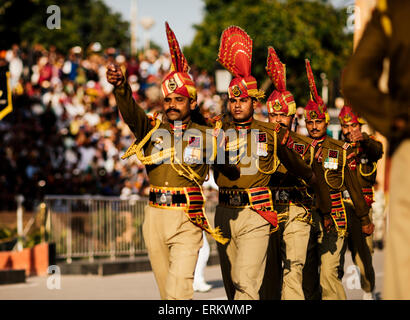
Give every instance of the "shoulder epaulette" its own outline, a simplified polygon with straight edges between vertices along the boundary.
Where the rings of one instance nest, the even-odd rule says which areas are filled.
[[[150,122],[151,126],[154,126],[156,122],[156,118],[157,120],[159,113],[157,112],[153,112],[155,113],[150,114],[152,113],[148,113],[147,116],[150,120]]]
[[[307,145],[311,145],[311,144],[314,139],[310,138],[311,137],[304,136],[293,131],[290,131],[290,136],[292,136],[294,138],[295,142],[301,141],[307,144]]]
[[[254,119],[254,123],[269,130],[273,130],[278,133],[280,131],[281,127],[281,125],[280,124],[275,122],[276,123],[267,122]]]
[[[330,137],[327,137],[326,140],[329,144],[334,145],[343,149],[346,150],[350,147],[351,147],[350,143],[347,143],[343,141],[334,139]]]

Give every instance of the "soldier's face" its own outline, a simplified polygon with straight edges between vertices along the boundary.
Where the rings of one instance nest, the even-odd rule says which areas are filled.
[[[253,115],[254,109],[256,106],[257,101],[253,99],[250,97],[245,97],[239,98],[234,97],[229,99],[228,103],[228,107],[232,116],[233,117],[235,121],[246,121],[250,119]]]
[[[288,116],[283,112],[274,112],[268,114],[269,118],[269,122],[274,123],[276,122],[289,129],[291,128],[291,124],[293,119],[293,115]]]
[[[355,130],[360,130],[360,124],[357,122],[350,122],[342,124],[341,123],[342,132],[344,137],[347,142],[352,142],[352,132],[357,131]]]
[[[180,121],[185,122],[190,119],[191,111],[195,109],[196,105],[196,100],[191,99],[180,94],[172,93],[164,98],[163,107],[164,105],[164,111],[169,121]]]
[[[308,131],[310,137],[314,139],[318,139],[321,138],[326,135],[327,124],[325,120],[326,119],[316,119],[312,120],[306,121],[306,127]]]

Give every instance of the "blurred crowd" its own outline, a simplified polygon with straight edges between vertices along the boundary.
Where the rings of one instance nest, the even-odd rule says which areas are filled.
[[[16,207],[15,195],[22,194],[25,198],[24,206],[30,210],[47,194],[72,195],[136,196],[146,196],[149,191],[149,183],[145,169],[134,156],[127,160],[120,160],[121,156],[132,142],[134,138],[127,125],[123,122],[117,109],[112,86],[106,80],[106,66],[110,63],[115,63],[121,66],[132,89],[134,98],[147,113],[161,110],[161,96],[160,85],[163,78],[170,70],[170,58],[168,53],[161,54],[157,49],[150,49],[130,57],[112,47],[103,49],[100,43],[93,43],[88,48],[74,47],[66,54],[57,51],[55,47],[45,48],[40,45],[29,47],[14,45],[8,50],[1,52],[1,59],[7,64],[10,72],[10,84],[13,94],[13,112],[0,121],[0,210],[12,210]],[[217,94],[213,76],[191,66],[191,74],[196,82],[198,90],[198,104],[205,117],[212,117],[224,111],[224,100]],[[258,119],[267,119],[266,107],[261,103],[254,116]]]

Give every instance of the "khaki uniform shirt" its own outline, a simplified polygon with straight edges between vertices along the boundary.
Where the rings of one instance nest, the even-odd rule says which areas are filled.
[[[314,172],[319,179],[319,183],[330,192],[339,192],[348,191],[356,209],[356,214],[361,221],[362,225],[366,225],[370,223],[370,219],[368,214],[369,208],[363,196],[360,183],[357,176],[356,169],[355,155],[350,145],[342,141],[336,140],[326,136],[324,140],[315,147],[315,159],[313,163]],[[323,201],[320,209],[323,215],[331,213],[331,200]]]
[[[143,148],[145,156],[151,155],[170,148],[176,152],[176,161],[170,161],[170,159],[164,159],[159,163],[155,163],[146,165],[147,171],[151,185],[165,187],[181,187],[198,186],[193,180],[187,177],[187,173],[179,163],[186,167],[189,167],[198,175],[196,179],[199,185],[202,185],[208,173],[209,165],[205,162],[212,157],[215,145],[213,141],[212,130],[208,127],[199,125],[189,120],[183,136],[174,140],[176,133],[168,122],[162,122],[159,127],[145,144]],[[131,89],[127,82],[115,88],[114,92],[119,109],[124,120],[135,135],[137,144],[143,139],[153,127],[153,121],[148,117],[143,109],[137,105],[132,96]]]
[[[215,181],[219,187],[246,189],[257,187],[264,187],[268,186],[271,178],[271,174],[275,171],[280,163],[282,163],[298,176],[308,182],[312,176],[312,170],[301,158],[295,151],[286,147],[289,131],[278,124],[265,122],[260,121],[253,119],[245,137],[241,137],[247,142],[244,149],[238,148],[237,153],[243,156],[243,160],[236,163],[240,170],[240,176],[233,178],[216,169],[215,172]],[[230,130],[235,130],[239,137],[242,130],[236,130],[234,123],[223,120],[223,128],[226,134]]]

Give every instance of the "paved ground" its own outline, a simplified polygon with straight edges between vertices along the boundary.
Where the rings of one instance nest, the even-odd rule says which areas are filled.
[[[20,299],[25,300],[55,300],[53,299],[66,300],[152,300],[159,299],[154,277],[152,272],[141,272],[107,276],[103,277],[97,276],[63,275],[60,282],[60,289],[48,289],[59,284],[54,278],[40,277],[29,277],[25,284],[4,285],[0,285],[0,300]],[[219,265],[208,266],[205,271],[205,276],[208,282],[213,285],[213,289],[206,293],[195,293],[194,299],[208,300],[222,300],[226,299]],[[343,279],[347,295],[349,300],[361,300],[363,294],[362,290],[357,288],[359,279],[353,266],[351,259],[350,252],[346,252],[345,275]],[[373,260],[376,276],[376,292],[382,292],[383,268],[383,251],[376,250]]]

